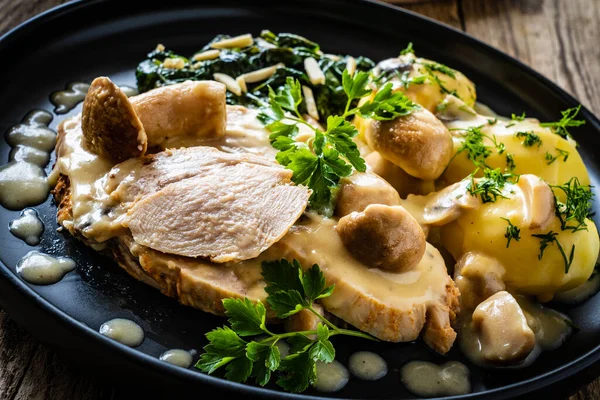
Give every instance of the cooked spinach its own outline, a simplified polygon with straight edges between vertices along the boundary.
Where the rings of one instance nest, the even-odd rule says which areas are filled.
[[[136,70],[137,87],[141,93],[157,87],[178,83],[188,80],[212,80],[214,73],[223,73],[234,77],[282,62],[286,67],[278,69],[274,75],[264,81],[248,84],[248,92],[240,96],[227,92],[227,103],[256,107],[268,100],[268,86],[276,90],[283,86],[288,76],[299,80],[302,84],[310,87],[313,91],[319,114],[324,121],[328,116],[343,114],[347,99],[342,86],[342,74],[347,65],[348,56],[341,55],[337,56],[323,55],[318,44],[298,35],[287,33],[276,34],[265,29],[254,41],[253,45],[242,48],[221,49],[219,56],[211,60],[197,61],[183,57],[170,50],[155,50],[149,53],[146,59],[139,64]],[[308,56],[316,59],[326,78],[325,85],[313,85],[304,71],[304,60]],[[373,61],[365,57],[356,57],[357,71],[370,71],[374,66]],[[184,60],[184,67],[180,69],[164,68],[163,61],[168,58],[178,58]],[[226,35],[218,35],[195,54],[212,49],[210,44],[231,37]],[[303,104],[300,112],[306,112]]]

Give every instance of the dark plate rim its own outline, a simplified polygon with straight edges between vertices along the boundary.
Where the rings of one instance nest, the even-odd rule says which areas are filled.
[[[15,274],[0,260],[0,276],[19,291],[28,300],[52,316],[57,322],[77,330],[89,340],[119,353],[132,361],[141,363],[159,372],[177,375],[181,378],[199,381],[224,390],[233,390],[257,396],[272,398],[303,399],[330,399],[330,397],[324,397],[295,394],[232,382],[194,370],[180,368],[161,361],[156,358],[114,341],[100,334],[88,326],[70,316],[39,295]],[[399,13],[425,24],[434,25],[442,29],[449,30],[458,35],[471,46],[488,53],[493,57],[513,65],[539,82],[572,106],[580,104],[575,98],[549,79],[522,62],[505,53],[462,31],[433,19],[399,7],[376,0],[342,0],[347,2],[367,4],[371,7],[384,8],[393,13]],[[482,392],[442,398],[451,400],[456,399],[510,398],[526,394],[577,374],[600,360],[600,342],[596,347],[574,360],[544,374],[519,382]],[[0,37],[0,52],[18,40],[54,18],[66,15],[75,10],[116,0],[74,0],[45,11],[23,22]],[[581,112],[586,120],[600,130],[600,120],[582,104]]]

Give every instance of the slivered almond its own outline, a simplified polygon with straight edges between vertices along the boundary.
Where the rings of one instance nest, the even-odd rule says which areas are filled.
[[[356,67],[357,67],[356,61],[353,57],[349,56],[348,56],[347,60],[346,69],[350,75],[351,76],[353,76],[356,71]]]
[[[247,87],[246,82],[243,77],[243,75],[241,75],[236,78],[236,81],[240,88],[243,93],[247,93]]]
[[[240,96],[242,92],[240,86],[236,80],[230,76],[226,74],[220,73],[214,73],[212,78],[216,81],[224,84],[228,90],[238,96]]]
[[[166,58],[163,62],[163,66],[164,68],[175,69],[183,69],[185,66],[185,62],[183,59],[179,58]]]
[[[269,78],[275,73],[278,68],[285,67],[285,64],[281,63],[277,64],[269,67],[267,67],[247,73],[240,75],[239,78],[243,78],[246,83],[254,83],[262,81]]]
[[[310,87],[302,85],[302,90],[304,98],[304,99],[306,103],[307,111],[310,116],[316,120],[319,120],[319,115],[315,100],[313,94],[312,90]]]
[[[254,42],[252,36],[249,34],[240,35],[235,37],[230,38],[221,40],[211,44],[210,47],[214,49],[235,48],[241,48],[251,46]]]
[[[311,57],[309,57],[304,60],[304,66],[309,79],[313,85],[319,85],[325,84],[325,77],[316,60]]]
[[[220,54],[220,50],[214,49],[212,50],[208,50],[201,53],[195,54],[193,57],[194,60],[197,61],[211,60],[217,58]]]

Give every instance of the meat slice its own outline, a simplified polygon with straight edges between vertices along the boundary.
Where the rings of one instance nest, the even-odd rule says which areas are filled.
[[[200,146],[173,150],[169,150],[139,158],[131,159],[117,165],[109,172],[105,186],[106,191],[118,202],[127,203],[134,201],[137,197],[152,194],[170,184],[192,177],[214,174],[221,168],[227,168],[242,163],[267,166],[282,169],[274,160],[268,158],[247,153],[227,153],[211,147]],[[286,174],[292,174],[288,170]]]
[[[212,81],[187,81],[182,83],[157,88],[131,98],[131,102],[147,133],[150,146],[157,146],[161,148],[172,147],[180,147],[175,145],[180,137],[191,138],[217,138],[224,135],[226,127],[226,90],[223,84]]]
[[[84,100],[82,115],[82,128],[85,146],[92,152],[115,162],[120,162],[132,157],[137,157],[143,155],[147,148],[147,137],[141,122],[126,95],[107,77],[98,77],[92,83]]]
[[[416,340],[422,332],[425,343],[437,351],[444,354],[451,347],[456,337],[456,333],[451,326],[458,311],[458,291],[452,280],[448,275],[443,259],[438,251],[432,245],[427,244],[424,255],[414,270],[398,273],[391,273],[368,267],[354,258],[346,249],[335,230],[336,219],[326,219],[314,214],[304,214],[308,217],[294,226],[287,235],[272,247],[269,251],[289,259],[297,258],[306,269],[315,263],[319,265],[324,274],[328,284],[335,284],[335,290],[331,296],[320,300],[326,310],[356,327],[382,340],[394,342],[404,342]]]
[[[283,168],[272,160],[249,154],[228,154],[206,146],[169,151],[125,162],[114,167],[113,173],[109,173],[108,192],[128,210],[121,222],[131,230],[136,243],[167,253],[191,257],[204,257],[216,262],[238,261],[256,257],[284,235],[305,210],[311,192],[306,187],[293,185],[291,181],[292,171]]]

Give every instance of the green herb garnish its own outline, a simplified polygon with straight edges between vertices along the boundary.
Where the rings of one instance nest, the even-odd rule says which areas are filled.
[[[511,114],[511,120],[516,121],[524,121],[526,117],[526,113],[525,112],[521,112],[523,113],[519,116],[520,115]]]
[[[572,177],[569,181],[562,185],[549,185],[553,189],[557,189],[561,191],[565,194],[566,198],[565,202],[560,202],[555,195],[555,212],[561,223],[561,230],[571,230],[574,232],[581,230],[587,230],[586,217],[587,219],[590,213],[591,204],[594,194],[591,190],[591,186],[581,185],[577,177]],[[569,224],[573,222],[576,224]]]
[[[285,390],[298,393],[303,391],[316,382],[316,361],[331,363],[335,357],[335,349],[329,338],[336,335],[346,335],[375,340],[372,336],[358,331],[343,329],[337,327],[315,310],[314,304],[316,300],[330,296],[334,289],[333,285],[327,286],[322,272],[316,263],[304,273],[299,262],[295,260],[291,262],[284,260],[262,263],[263,276],[267,284],[264,290],[268,293],[267,302],[278,318],[285,318],[303,310],[313,313],[321,320],[316,330],[281,333],[273,333],[266,325],[266,308],[259,300],[255,303],[246,298],[242,299],[227,298],[222,301],[230,325],[215,329],[205,335],[209,341],[195,366],[210,375],[225,366],[225,378],[232,381],[245,382],[251,377],[261,386],[267,385],[273,374],[277,374],[277,384]],[[282,359],[277,344],[280,340],[290,344],[290,354]]]
[[[508,248],[512,239],[516,241],[520,241],[520,228],[512,224],[510,220],[507,218],[502,217],[500,218],[506,221],[507,221],[508,225],[506,229],[505,238],[507,238],[507,243],[506,247]]]
[[[549,122],[541,123],[540,126],[545,127],[551,128],[553,132],[564,138],[573,138],[568,130],[569,127],[577,127],[581,126],[585,124],[585,120],[575,120],[575,118],[581,109],[581,105],[578,106],[573,108],[571,108],[561,112],[562,118],[557,122]]]
[[[505,152],[505,144],[501,142],[498,142],[496,136],[488,136],[480,129],[484,126],[477,126],[464,129],[464,141],[457,151],[456,155],[466,151],[467,159],[471,160],[476,167],[489,167],[486,163],[486,159],[490,156],[492,152],[489,146],[484,145],[484,138],[488,138],[492,143],[494,147],[500,155]]]
[[[524,138],[523,143],[522,141],[523,146],[527,147],[531,147],[535,145],[537,145],[537,147],[540,147],[542,143],[541,138],[536,134],[532,131],[528,131],[530,132],[517,132],[516,135],[517,138]]]
[[[413,54],[415,53],[413,47],[413,43],[411,42],[409,42],[406,48],[402,50],[401,49],[400,56],[402,56],[408,54]]]
[[[513,172],[516,167],[516,166],[513,155],[511,153],[507,153],[505,157],[506,157],[506,168],[509,172]]]
[[[347,99],[342,116],[328,116],[325,132],[316,128],[304,120],[299,110],[302,99],[301,84],[296,80],[288,76],[286,84],[275,91],[269,87],[269,103],[262,108],[258,118],[271,133],[270,138],[272,146],[279,150],[275,158],[280,164],[293,171],[292,180],[297,184],[305,185],[311,189],[310,207],[325,216],[332,216],[334,209],[334,193],[338,186],[340,179],[351,174],[353,168],[363,173],[366,169],[365,162],[352,138],[358,134],[357,129],[346,118],[359,113],[362,117],[380,120],[390,120],[410,114],[419,107],[400,92],[392,93],[392,84],[388,83],[379,90],[372,100],[368,101],[360,107],[350,107],[354,100],[367,96],[372,92],[367,86],[370,75],[359,70],[353,77],[345,70],[342,77],[343,90]],[[308,143],[295,141],[299,123],[313,130],[315,137]],[[286,110],[294,116],[285,115]]]
[[[557,155],[553,155],[547,151],[546,150],[545,158],[548,166],[558,159],[562,157],[563,157],[563,162],[566,162],[568,158],[569,154],[569,152],[568,151],[556,148],[556,150],[558,154]]]
[[[568,258],[562,246],[556,237],[559,234],[550,230],[547,234],[533,234],[532,236],[540,239],[540,254],[538,255],[538,259],[541,260],[543,256],[544,252],[548,245],[555,243],[559,250],[563,259],[565,266],[565,274],[568,273],[574,257],[575,245],[573,244]]]
[[[474,176],[479,170],[475,170],[467,179],[471,179],[470,180],[466,187],[468,193],[475,197],[479,196],[482,202],[482,203],[495,202],[499,198],[507,198],[503,195],[502,190],[507,182],[510,182],[510,178],[516,178],[516,183],[518,180],[518,175],[510,173],[503,173],[499,168],[495,169],[486,168],[483,172],[485,177],[479,178],[476,183]]]

